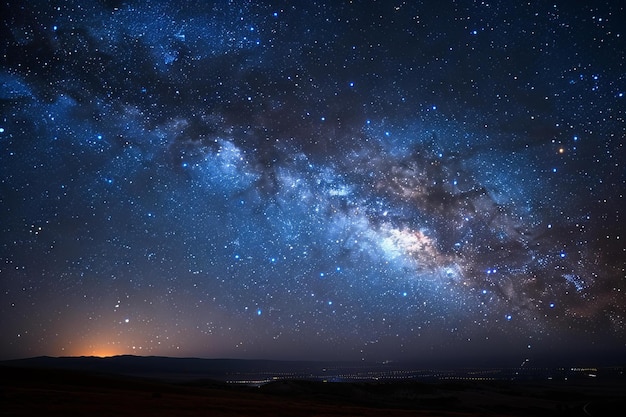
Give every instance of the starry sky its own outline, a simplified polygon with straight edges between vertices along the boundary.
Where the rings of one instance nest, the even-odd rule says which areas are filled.
[[[137,354],[144,355],[317,360],[418,361],[425,363],[512,364],[557,357],[588,361],[626,356],[626,198],[626,5],[620,1],[489,1],[470,0],[404,1],[150,1],[3,1],[0,51],[0,357]]]

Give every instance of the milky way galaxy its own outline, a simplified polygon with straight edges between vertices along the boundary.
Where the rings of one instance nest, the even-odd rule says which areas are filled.
[[[1,357],[125,354],[286,359],[395,360],[453,364],[509,364],[553,358],[592,360],[626,355],[626,233],[622,214],[626,179],[626,82],[625,5],[618,1],[332,1],[255,2],[234,0],[184,1],[27,1],[4,3],[0,67],[0,303]]]

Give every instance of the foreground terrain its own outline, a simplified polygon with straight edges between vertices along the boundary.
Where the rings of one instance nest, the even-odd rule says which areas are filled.
[[[623,409],[626,404],[623,381],[529,382],[514,381],[446,382],[384,382],[327,383],[316,381],[297,381],[281,380],[258,387],[250,387],[209,380],[170,382],[160,379],[111,374],[89,371],[11,367],[0,366],[0,408],[5,416],[63,416],[74,415],[105,416],[296,416],[496,416],[591,416],[612,415],[611,410]]]

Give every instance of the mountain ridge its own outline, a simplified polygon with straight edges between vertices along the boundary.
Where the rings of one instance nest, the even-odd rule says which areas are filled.
[[[63,356],[59,357],[45,356],[0,361],[0,366],[47,369],[67,369],[98,372],[111,374],[138,375],[186,376],[190,379],[205,378],[222,380],[229,379],[237,375],[264,375],[269,373],[286,374],[292,374],[300,377],[323,374],[327,368],[354,369],[365,365],[357,362],[288,361],[261,359],[206,358],[126,355],[117,355],[109,357],[85,356]]]

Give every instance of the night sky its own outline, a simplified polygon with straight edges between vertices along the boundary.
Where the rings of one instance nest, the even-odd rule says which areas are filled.
[[[3,1],[0,54],[0,357],[137,354],[142,355],[321,360],[414,361],[425,363],[512,364],[552,357],[588,361],[626,356],[626,3],[619,1],[322,1],[258,2],[234,0],[186,1]]]

